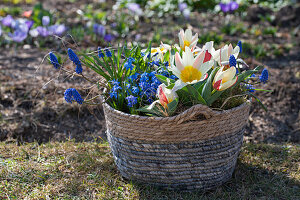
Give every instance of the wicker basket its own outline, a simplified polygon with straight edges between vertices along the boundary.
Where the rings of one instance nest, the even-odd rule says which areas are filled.
[[[220,185],[230,179],[234,170],[241,145],[243,141],[243,133],[249,114],[249,104],[245,103],[233,109],[222,111],[215,111],[203,105],[196,105],[176,116],[163,118],[161,117],[148,117],[132,115],[115,110],[105,103],[103,106],[106,119],[108,140],[117,166],[122,176],[128,179],[150,184],[165,188],[185,190],[199,189],[208,190]]]

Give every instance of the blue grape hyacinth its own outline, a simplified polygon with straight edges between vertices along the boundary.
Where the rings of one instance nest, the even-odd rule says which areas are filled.
[[[64,99],[65,97],[66,102],[71,103],[73,102],[71,101],[75,101],[79,104],[82,104],[84,101],[78,91],[74,88],[70,88],[66,90],[64,94]]]
[[[264,83],[266,83],[268,79],[269,74],[268,76],[268,71],[265,67],[265,69],[263,69],[261,75],[259,76],[259,80]]]
[[[253,85],[249,84],[245,84],[246,88],[249,92],[254,93],[255,91],[255,89]]]
[[[98,47],[98,56],[99,58],[103,58],[104,56],[104,55],[100,47]]]
[[[51,64],[57,69],[61,66],[60,65],[56,56],[53,52],[50,52],[49,55]]]
[[[106,48],[105,53],[107,57],[112,57],[112,54],[110,50],[108,48],[107,50]]]
[[[240,41],[238,41],[237,46],[239,46],[239,49],[240,47],[239,53],[242,53],[242,42]]]
[[[78,57],[70,47],[68,50],[68,54],[69,58],[76,66],[75,72],[78,74],[81,74],[83,70],[81,64],[81,63]]]
[[[229,63],[230,67],[233,66],[235,67],[237,63],[236,61],[236,57],[235,59],[234,55],[231,55],[229,59]]]

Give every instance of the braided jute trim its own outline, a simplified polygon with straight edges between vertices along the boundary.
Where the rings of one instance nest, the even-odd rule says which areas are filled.
[[[107,103],[103,103],[103,106],[106,119],[107,129],[111,135],[128,140],[140,140],[149,142],[155,144],[162,144],[186,142],[190,142],[204,140],[222,135],[238,132],[244,128],[246,124],[249,115],[250,105],[247,101],[245,103],[237,107],[228,110],[218,111],[213,110],[207,106],[198,104],[175,116],[169,117],[152,117],[133,115],[116,110],[108,105]]]

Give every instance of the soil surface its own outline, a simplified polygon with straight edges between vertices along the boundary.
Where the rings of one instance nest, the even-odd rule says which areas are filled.
[[[54,69],[44,58],[50,50],[43,50],[33,45],[22,45],[17,48],[13,46],[0,47],[0,140],[16,141],[21,143],[34,141],[45,142],[52,140],[59,140],[73,139],[80,141],[100,140],[105,138],[105,122],[101,106],[91,106],[66,103],[63,98],[63,94],[66,88],[73,87],[79,89],[81,94],[87,94],[89,85],[77,77],[68,77],[61,72]],[[249,57],[245,59],[251,68],[263,64],[269,71],[269,82],[261,88],[273,90],[273,92],[256,92],[256,94],[268,108],[266,113],[257,103],[253,102],[245,134],[245,141],[250,142],[283,143],[283,142],[300,143],[300,62],[299,33],[291,34],[300,28],[293,24],[290,26],[279,26],[275,36],[254,36],[247,33],[240,35],[225,35],[224,40],[236,42],[240,39],[256,44],[276,44],[278,48],[287,43],[295,43],[292,48],[278,56],[268,55],[262,58]],[[224,16],[214,16],[207,14],[205,18],[204,13],[195,13],[188,23],[175,17],[171,17],[153,22],[142,19],[139,30],[129,34],[125,39],[132,42],[137,34],[141,34],[141,42],[146,41],[153,36],[153,31],[163,24],[170,29],[163,29],[163,35],[161,39],[168,38],[175,38],[180,27],[194,27],[193,31],[201,34],[212,31],[218,33],[221,26],[229,18]],[[65,47],[61,45],[52,44],[48,46],[53,50],[62,51]],[[245,27],[251,27],[255,23],[250,20],[242,22]],[[98,44],[94,45],[88,42],[84,42],[80,45],[96,48]],[[239,17],[230,17],[231,21],[240,22]],[[264,27],[266,22],[254,22]],[[55,4],[49,3],[49,8],[54,8]],[[65,69],[73,69],[71,65]],[[200,23],[197,17],[202,19]]]

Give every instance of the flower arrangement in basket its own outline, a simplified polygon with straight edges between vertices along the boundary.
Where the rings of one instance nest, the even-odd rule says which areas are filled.
[[[170,45],[162,43],[159,47],[153,48],[150,42],[147,49],[141,49],[139,45],[129,48],[125,45],[116,49],[108,48],[104,49],[98,48],[97,53],[82,54],[81,60],[72,50],[68,48],[68,56],[75,66],[75,74],[97,85],[102,89],[100,94],[106,119],[108,140],[117,166],[121,174],[126,178],[174,189],[210,189],[223,183],[231,177],[243,139],[243,133],[249,114],[249,99],[254,98],[265,108],[260,101],[253,93],[257,90],[254,85],[268,81],[268,71],[259,66],[252,70],[238,55],[242,52],[242,44],[240,40],[234,48],[231,43],[217,50],[213,47],[213,41],[207,43],[201,48],[197,46],[198,34],[193,35],[191,29],[179,31],[179,45]],[[83,99],[77,90],[73,88],[69,88],[64,92],[65,100],[71,104],[73,100],[80,104],[84,103],[91,104],[100,98]],[[89,78],[84,73],[82,65],[91,69],[102,77],[99,81]],[[52,51],[49,60],[56,67],[67,72]]]

